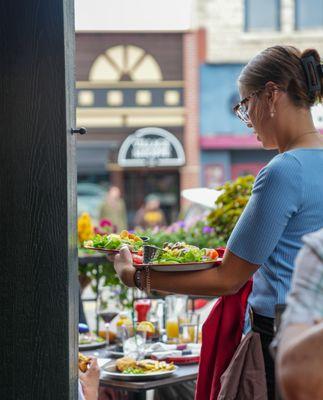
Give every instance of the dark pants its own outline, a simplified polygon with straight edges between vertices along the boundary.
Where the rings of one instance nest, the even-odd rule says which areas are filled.
[[[252,318],[253,319],[252,326],[253,331],[259,333],[261,341],[266,373],[268,400],[274,400],[279,398],[275,396],[275,365],[272,357],[269,351],[269,346],[273,339],[274,335],[274,318],[268,318],[255,313],[253,313]]]

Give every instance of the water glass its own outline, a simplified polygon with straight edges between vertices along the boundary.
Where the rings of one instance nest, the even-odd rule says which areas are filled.
[[[134,329],[129,330],[126,326],[123,326],[123,332],[122,336],[123,350],[124,356],[133,358],[137,360],[143,359],[145,355],[146,336],[146,332],[142,331],[134,331]]]
[[[199,314],[194,313],[190,312],[183,315],[178,318],[179,332],[179,341],[182,343],[198,343],[199,329]]]

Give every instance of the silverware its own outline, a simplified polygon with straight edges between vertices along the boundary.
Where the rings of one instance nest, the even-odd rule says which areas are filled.
[[[162,252],[166,252],[167,251],[163,249],[156,246],[148,245],[143,245],[143,263],[146,264],[150,263],[153,259],[159,256]]]

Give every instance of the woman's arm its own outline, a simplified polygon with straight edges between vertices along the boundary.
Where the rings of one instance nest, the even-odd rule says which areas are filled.
[[[226,251],[222,265],[218,267],[202,271],[190,272],[177,272],[173,273],[150,271],[151,281],[151,288],[158,290],[182,294],[202,295],[215,296],[226,295],[236,293],[248,280],[258,268],[259,266],[248,262],[235,255],[230,251]],[[134,275],[135,269],[132,264],[131,252],[125,247],[121,249],[120,254],[115,257],[115,269],[123,283],[130,287],[134,287]]]

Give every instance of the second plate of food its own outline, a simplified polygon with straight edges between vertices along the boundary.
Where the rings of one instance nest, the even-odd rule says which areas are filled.
[[[158,379],[165,378],[172,375],[178,368],[172,363],[167,363],[164,361],[148,360],[136,361],[133,359],[128,357],[124,357],[116,361],[116,365],[109,365],[103,369],[104,373],[110,378],[113,379],[129,381],[139,381],[154,380]]]

